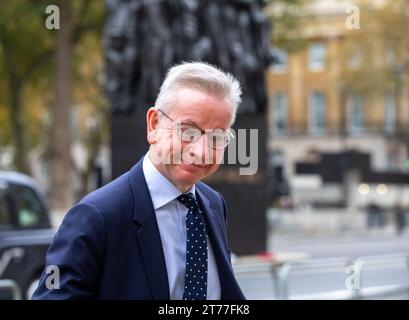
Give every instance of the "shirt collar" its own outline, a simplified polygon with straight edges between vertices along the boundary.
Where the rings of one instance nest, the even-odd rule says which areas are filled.
[[[145,178],[151,197],[153,205],[155,210],[167,204],[175,199],[183,193],[173,185],[166,177],[162,175],[154,165],[149,157],[149,152],[144,156],[143,163],[143,171]],[[193,185],[186,193],[190,192],[195,196],[195,185]]]

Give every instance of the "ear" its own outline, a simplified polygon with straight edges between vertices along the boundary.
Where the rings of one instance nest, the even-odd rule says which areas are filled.
[[[150,145],[156,143],[156,137],[159,125],[159,118],[157,109],[153,107],[149,108],[146,115],[147,127],[147,140]]]

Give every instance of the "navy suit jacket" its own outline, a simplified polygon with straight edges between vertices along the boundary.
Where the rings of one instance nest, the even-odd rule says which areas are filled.
[[[142,159],[132,169],[105,186],[88,195],[68,212],[54,238],[46,257],[46,266],[54,265],[58,267],[60,278],[59,289],[48,289],[46,283],[59,284],[51,279],[56,275],[55,269],[47,273],[45,269],[40,279],[39,285],[32,299],[155,299],[166,300],[170,299],[166,266],[157,222],[153,206],[142,168]],[[198,200],[204,209],[207,221],[209,238],[213,248],[220,280],[222,299],[232,300],[244,298],[234,276],[230,259],[226,230],[226,205],[222,196],[204,183],[200,182],[196,185]]]

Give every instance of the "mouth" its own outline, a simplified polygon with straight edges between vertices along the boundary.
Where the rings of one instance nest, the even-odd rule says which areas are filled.
[[[182,158],[182,164],[193,167],[198,168],[202,168],[200,169],[206,168],[210,166],[209,164],[201,164],[189,163],[185,161]]]

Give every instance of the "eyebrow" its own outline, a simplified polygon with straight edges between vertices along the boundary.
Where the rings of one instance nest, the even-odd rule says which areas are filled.
[[[200,127],[196,122],[190,119],[186,119],[188,120],[180,121],[179,122],[180,124],[185,125],[192,125],[196,127],[202,131],[203,132],[205,132],[205,130]],[[225,131],[229,130],[228,129],[218,128],[216,128],[212,130],[222,129],[220,130]]]
[[[179,121],[180,124],[188,125],[192,125],[202,130],[203,131],[204,131],[195,121],[188,119],[187,120]]]

